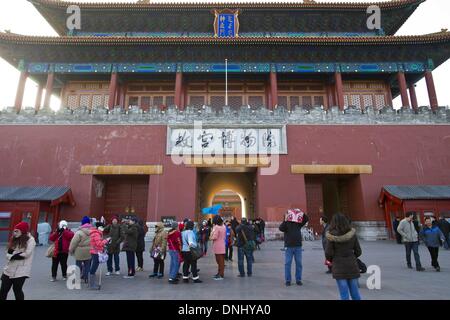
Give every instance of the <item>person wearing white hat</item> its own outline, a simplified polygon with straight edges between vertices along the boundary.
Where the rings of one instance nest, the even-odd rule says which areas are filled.
[[[61,220],[58,225],[58,229],[50,235],[49,240],[54,242],[54,248],[52,258],[52,277],[51,281],[53,282],[56,281],[58,266],[60,263],[63,279],[63,280],[67,280],[67,263],[69,252],[70,243],[73,237],[74,237],[74,233],[68,228],[68,224],[66,220]]]

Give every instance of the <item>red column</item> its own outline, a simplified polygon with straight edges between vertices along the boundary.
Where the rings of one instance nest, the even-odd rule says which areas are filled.
[[[272,111],[277,104],[278,106],[278,98],[277,79],[277,75],[275,71],[271,71],[270,74],[270,86],[271,98],[272,102],[269,108],[270,108]]]
[[[188,104],[188,98],[189,98],[188,94],[188,90],[187,83],[184,83],[183,86],[183,109],[185,109]]]
[[[14,105],[17,112],[18,113],[19,113],[22,107],[26,81],[28,77],[28,73],[26,71],[22,71],[20,75],[19,81],[16,94],[15,103]]]
[[[126,88],[126,84],[124,84],[126,83],[122,84],[120,92],[120,98],[119,105],[123,107],[124,108],[125,108],[125,104]]]
[[[119,84],[117,86],[115,97],[115,101],[114,105],[117,106],[115,105],[120,105],[120,95],[122,90],[122,86],[123,85]]]
[[[175,95],[174,102],[177,107],[181,110],[183,110],[184,109],[181,103],[182,99],[182,86],[183,76],[182,72],[178,71],[177,73],[176,71],[175,88]]]
[[[433,77],[431,71],[429,71],[429,70],[425,72],[425,78],[427,86],[431,109],[434,110],[438,108],[438,101],[435,87]]]
[[[110,81],[109,90],[109,95],[108,106],[109,110],[112,110],[114,108],[115,104],[116,90],[117,92],[118,77],[117,72],[112,72]]]
[[[266,102],[266,106],[269,110],[270,109],[272,104],[270,88],[270,83],[268,82],[266,82],[265,87]]]
[[[415,89],[415,85],[414,84],[410,84],[409,89],[410,98],[411,102],[411,107],[412,105],[413,110],[417,110],[418,108],[418,103]]]
[[[407,87],[405,75],[403,71],[399,71],[397,74],[397,79],[399,86],[402,102],[402,107],[405,108],[410,108],[410,104],[407,91]]]
[[[333,91],[332,93],[332,87],[328,84],[326,85],[327,99],[327,104],[323,107],[325,107],[325,110],[329,110],[330,106],[336,105],[335,104]]]
[[[387,83],[386,86],[387,93],[387,97],[388,101],[387,100],[388,106],[393,107],[393,100],[391,87],[390,83]]]
[[[337,102],[339,109],[339,110],[343,111],[344,109],[344,98],[343,87],[342,76],[340,72],[335,72],[334,76],[335,80],[335,88],[336,92]]]
[[[38,86],[36,98],[35,103],[35,109],[37,113],[39,111],[41,106],[42,100],[43,91],[44,87],[42,83],[39,83]]]
[[[50,101],[53,89],[54,79],[54,74],[53,72],[49,72],[47,77],[46,90],[43,107],[43,109],[49,109],[50,107]]]

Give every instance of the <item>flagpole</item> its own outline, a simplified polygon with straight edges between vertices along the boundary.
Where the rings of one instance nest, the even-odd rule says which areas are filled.
[[[225,59],[225,106],[228,106],[228,82],[227,65],[227,59]]]

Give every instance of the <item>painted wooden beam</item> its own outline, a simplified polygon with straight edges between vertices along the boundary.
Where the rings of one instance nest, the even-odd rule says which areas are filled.
[[[295,164],[291,166],[291,173],[296,174],[372,174],[372,165],[305,165]]]
[[[86,165],[81,167],[81,174],[102,175],[125,175],[129,174],[136,175],[159,175],[163,174],[163,165]]]

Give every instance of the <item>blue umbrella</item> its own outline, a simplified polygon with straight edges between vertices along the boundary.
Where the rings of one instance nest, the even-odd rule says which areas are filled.
[[[211,207],[207,207],[202,209],[202,214],[211,214],[216,215],[218,214],[220,209],[222,209],[222,204],[218,204],[216,205]]]

